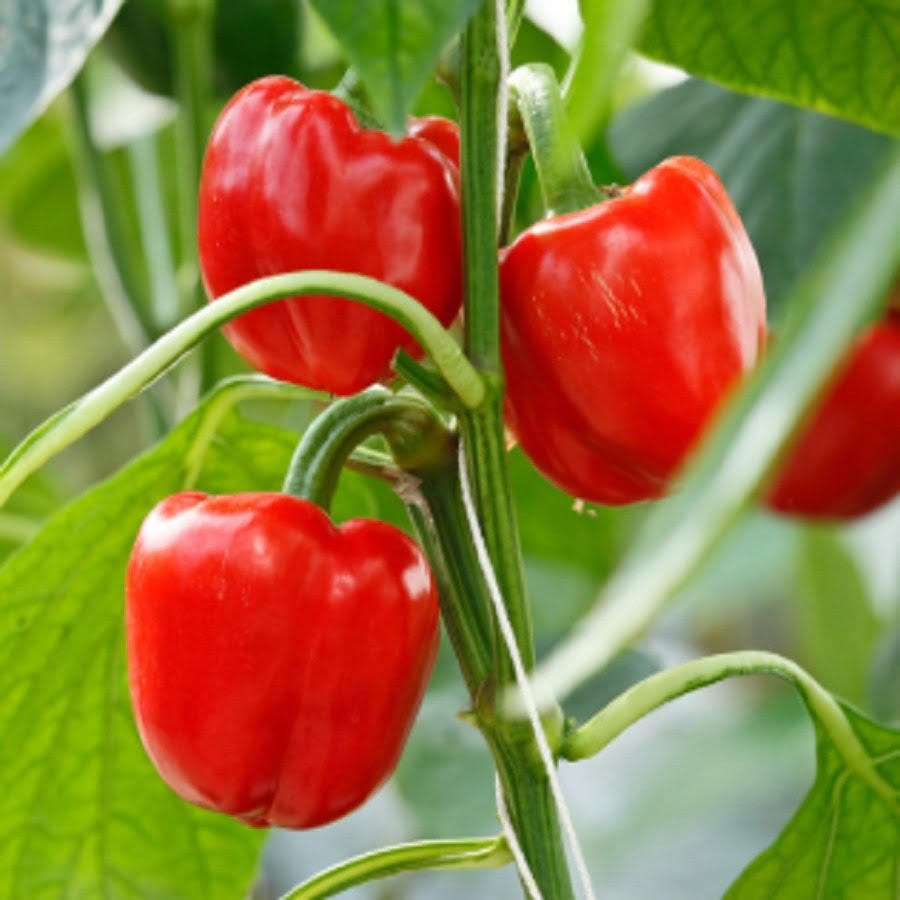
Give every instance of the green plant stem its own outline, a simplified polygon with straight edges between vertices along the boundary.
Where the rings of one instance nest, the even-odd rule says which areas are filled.
[[[176,153],[181,261],[185,271],[184,290],[181,299],[181,314],[186,315],[204,304],[203,288],[200,281],[197,245],[197,215],[199,182],[207,135],[206,110],[211,91],[211,81],[213,72],[212,35],[213,0],[168,0],[172,27],[175,93],[180,108],[176,123]],[[200,351],[198,387],[200,394],[216,380],[213,370],[213,347],[208,344]]]
[[[593,142],[604,133],[612,109],[615,84],[629,51],[636,39],[650,6],[650,0],[594,0],[581,6],[584,22],[583,37],[564,80],[566,108],[578,136],[584,143]]]
[[[465,518],[454,453],[448,466],[435,470],[422,479],[416,491],[400,491],[438,582],[443,620],[459,661],[461,669],[474,704],[490,678],[493,668],[491,638],[490,600],[481,574],[477,555]]]
[[[578,139],[568,119],[558,83],[552,68],[544,64],[529,64],[516,70],[510,78],[511,98],[517,107],[526,133],[537,173],[546,211],[551,216],[587,208],[603,199],[594,184]]]
[[[155,135],[142,135],[127,145],[127,149],[143,250],[150,282],[151,304],[155,333],[159,333],[173,326],[181,316],[180,303],[164,205]]]
[[[531,670],[535,661],[531,616],[526,594],[516,515],[506,459],[505,433],[502,416],[502,399],[498,390],[493,390],[484,404],[479,409],[462,411],[459,415],[459,423],[473,497],[489,553],[525,668]],[[498,684],[508,684],[514,682],[514,674],[507,650],[498,629],[495,629],[494,640]]]
[[[354,449],[367,438],[376,434],[383,435],[391,449],[394,461],[399,468],[414,473],[427,472],[434,468],[445,467],[453,461],[453,448],[449,432],[429,406],[415,396],[397,395],[382,387],[377,386],[358,394],[335,402],[319,415],[305,432],[292,458],[283,489],[287,493],[310,500],[325,509],[329,508],[343,468]]]
[[[516,212],[521,176],[525,160],[527,156],[527,146],[510,147],[507,153],[506,166],[504,180],[504,195],[500,221],[500,244],[504,246],[510,243],[512,239],[516,221]]]
[[[124,213],[108,162],[94,140],[89,113],[89,91],[86,73],[82,72],[72,83],[70,94],[72,100],[75,161],[79,174],[79,198],[85,238],[94,272],[100,287],[103,299],[120,339],[129,354],[136,355],[146,348],[156,333],[143,293],[142,283],[134,264],[134,256],[128,241]],[[168,416],[159,397],[151,392],[140,409],[140,424],[149,442],[167,432]]]
[[[355,886],[395,874],[419,870],[496,868],[509,864],[511,856],[503,836],[493,838],[480,838],[425,841],[395,846],[365,854],[341,863],[315,876],[287,893],[281,900],[314,900],[334,896]]]
[[[370,466],[370,474],[387,479],[407,506],[439,583],[443,618],[473,697],[477,695],[490,676],[492,663],[488,611],[490,606],[464,515],[457,471],[456,439],[431,408],[416,396],[394,394],[378,385],[362,393],[335,402],[314,420],[297,445],[283,488],[286,493],[308,499],[325,509],[329,507],[342,470],[356,452],[356,465]],[[391,448],[391,456],[358,447],[369,435],[381,434]]]
[[[530,722],[505,720],[495,715],[493,675],[497,666],[491,642],[491,599],[464,510],[458,470],[454,467],[435,470],[423,477],[416,492],[401,492],[439,583],[443,617],[473,701],[472,722],[482,731],[494,758],[508,812],[530,867],[546,899],[571,896],[556,811],[548,777],[539,757]],[[545,721],[555,735],[560,731],[561,715],[556,711]]]
[[[465,344],[468,356],[482,372],[492,373],[500,372],[497,249],[499,230],[502,137],[506,131],[504,73],[499,50],[497,12],[495,0],[485,0],[462,36],[460,134],[461,152],[462,214],[464,239],[465,317]]]
[[[644,633],[735,525],[742,510],[753,501],[802,422],[805,414],[860,329],[883,309],[900,262],[900,145],[888,154],[884,167],[824,249],[791,298],[788,318],[777,345],[754,375],[733,398],[682,479],[679,492],[652,514],[619,570],[612,577],[592,611],[539,668],[532,684],[540,702],[551,702],[569,692],[602,668]]]
[[[506,10],[508,38],[510,49],[514,44],[524,15],[525,7],[525,0],[508,0]]]
[[[422,365],[401,348],[395,356],[392,365],[395,372],[440,406],[450,410],[456,410],[458,406],[454,393],[440,375]]]
[[[329,302],[328,298],[335,295],[358,301],[391,317],[406,329],[426,351],[464,406],[478,406],[485,397],[484,382],[437,319],[416,300],[403,292],[367,277],[340,272],[308,271],[274,276],[245,285],[205,306],[170,331],[122,369],[86,395],[58,412],[29,435],[0,466],[0,508],[24,479],[54,455],[78,439],[121,405],[147,387],[211,332],[240,314],[267,303],[298,295],[323,295],[318,302]]]
[[[483,403],[460,414],[459,426],[473,502],[525,667],[533,666],[534,654],[529,609],[525,594],[520,547],[506,461],[502,411],[503,383],[499,341],[499,294],[497,257],[502,180],[503,141],[507,126],[505,87],[507,36],[500,21],[503,7],[495,0],[485,0],[465,30],[461,46],[461,165],[465,277],[465,346],[469,357],[484,377],[488,393]],[[573,894],[549,780],[540,763],[529,723],[492,718],[493,691],[474,697],[479,721],[495,760],[511,822],[527,862],[545,900],[568,900]],[[513,666],[496,622],[492,627],[494,677],[500,686],[514,681]]]
[[[76,157],[82,185],[80,195],[85,235],[92,261],[108,309],[124,345],[131,355],[139,353],[149,344],[153,334],[153,325],[141,300],[142,290],[140,278],[134,266],[131,249],[128,245],[123,211],[112,181],[111,174],[94,139],[90,123],[88,88],[85,73],[81,73],[72,83],[71,90]]]
[[[205,106],[209,93],[209,80],[212,74],[212,62],[210,46],[213,5],[209,0],[170,0],[170,10],[172,21],[172,38],[174,47],[175,89],[180,112],[176,121],[179,217],[183,261],[197,268],[196,230],[198,186],[206,139]],[[193,297],[189,296],[183,308],[185,314],[193,308]]]
[[[730,677],[767,674],[775,675],[792,683],[797,689],[809,710],[820,723],[848,766],[897,810],[897,792],[881,777],[872,759],[858,738],[837,701],[800,667],[791,661],[775,654],[759,651],[747,651],[716,655],[692,661],[655,674],[635,685],[616,698],[583,725],[568,734],[561,745],[561,755],[568,760],[584,759],[595,755],[636,722],[668,702],[690,692],[716,683]]]

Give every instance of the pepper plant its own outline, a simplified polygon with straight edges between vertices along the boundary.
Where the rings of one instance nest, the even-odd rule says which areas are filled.
[[[832,693],[788,657],[735,647],[632,678],[587,715],[567,715],[572,692],[611,670],[647,634],[754,505],[801,518],[851,520],[887,505],[900,489],[900,173],[899,5],[709,4],[700,0],[582,0],[583,37],[570,56],[526,19],[523,0],[311,0],[231,4],[225,0],[136,0],[68,4],[14,0],[0,16],[4,43],[0,143],[9,147],[66,90],[66,121],[78,176],[86,240],[106,302],[131,361],[22,438],[0,467],[0,536],[17,546],[0,568],[0,896],[241,897],[258,871],[260,827],[315,828],[358,809],[395,769],[436,660],[439,615],[469,699],[458,714],[492,758],[496,832],[377,847],[314,875],[285,895],[312,899],[411,870],[511,867],[525,896],[556,900],[605,894],[559,779],[559,767],[594,757],[639,720],[688,693],[736,676],[775,675],[794,686],[815,728],[817,776],[807,795],[771,844],[734,875],[727,897],[896,897],[900,833],[900,732]],[[534,613],[556,601],[527,585],[509,452],[512,443],[577,506],[648,504],[595,602],[541,655],[534,639]],[[18,504],[37,486],[40,468],[132,400],[140,410],[142,454],[31,529]],[[125,70],[171,127],[171,145],[143,137],[126,140],[130,179],[97,138],[103,108],[92,66]],[[698,76],[614,117],[639,52]],[[743,157],[767,154],[787,124],[813,139],[794,148],[803,179],[771,191]],[[787,265],[766,218],[789,192],[821,204]],[[367,501],[369,481],[400,498],[406,521]],[[306,411],[302,436],[272,421],[272,409]],[[323,61],[297,45],[316,32],[334,45]],[[852,144],[858,166],[830,167],[828,153]],[[603,517],[582,530],[601,556]],[[229,358],[220,330],[256,373]],[[158,167],[178,177],[168,199]],[[268,421],[242,416],[237,408],[269,411]]]

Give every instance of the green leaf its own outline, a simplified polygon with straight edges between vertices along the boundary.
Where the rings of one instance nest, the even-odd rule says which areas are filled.
[[[0,512],[0,564],[14,550],[31,539],[40,528],[42,521],[54,511],[58,504],[58,493],[42,474],[37,474],[29,478],[6,506]],[[0,439],[0,456],[11,447]]]
[[[594,136],[609,113],[615,81],[636,34],[643,22],[650,0],[581,0],[580,7],[585,29],[576,63],[566,93],[566,98],[570,119],[576,132],[583,141]]]
[[[302,27],[303,0],[248,0],[237,2],[223,1],[215,4],[213,23],[213,44],[215,67],[215,86],[217,94],[228,96],[256,78],[275,73],[296,76]],[[170,97],[174,95],[172,28],[166,9],[152,0],[132,0],[124,5],[112,24],[104,41],[104,47],[121,67],[145,90]]]
[[[900,80],[897,76],[900,41],[900,2],[896,0],[744,0],[740,3],[704,0],[656,0],[639,46],[642,53],[740,91],[768,96],[856,122],[871,128],[894,134],[900,132]],[[764,138],[761,130],[754,138]]]
[[[532,614],[535,637],[540,646],[560,637],[589,609],[603,581],[611,572],[622,553],[641,513],[634,508],[616,508],[579,504],[540,475],[522,452],[516,448],[508,456],[516,512],[525,562],[525,572],[529,595],[534,598]],[[546,527],[549,520],[555,524],[553,528]]]
[[[799,581],[795,609],[801,660],[814,676],[830,690],[857,704],[864,702],[868,685],[870,662],[883,627],[874,613],[872,601],[855,559],[834,531],[826,528],[805,529],[800,552]]]
[[[60,122],[54,117],[46,115],[33,124],[0,160],[0,225],[9,237],[26,246],[60,256],[81,259],[86,253],[82,235],[75,176]]]
[[[900,857],[900,814],[853,773],[816,718],[817,754],[817,775],[810,792],[774,844],[754,860],[725,895],[726,900],[817,900],[834,897],[843,900],[894,900],[898,895],[897,862]],[[850,707],[842,707],[854,732],[875,764],[881,777],[900,795],[900,733],[875,724]]]
[[[122,0],[69,0],[65,4],[53,0],[7,0],[0,11],[0,32],[3,44],[2,77],[0,81],[0,153],[46,108],[55,96],[67,86],[82,66],[88,53],[104,32],[121,5]]]
[[[598,578],[606,577],[624,548],[640,513],[634,509],[614,508],[580,504],[540,475],[521,450],[515,449],[508,457],[524,554],[529,558],[570,565]],[[548,521],[552,521],[556,527],[547,528]]]
[[[495,826],[494,769],[490,754],[479,732],[472,725],[457,719],[457,712],[466,706],[464,689],[458,684],[449,688],[429,691],[414,725],[392,783],[415,822],[415,834],[421,836],[447,838],[474,830],[488,830]]]
[[[770,313],[777,315],[800,274],[807,269],[831,228],[839,221],[880,165],[892,145],[890,139],[842,121],[766,99],[743,96],[697,79],[690,80],[631,107],[615,118],[610,135],[612,151],[630,181],[669,156],[683,154],[701,157],[717,171],[740,213],[758,255],[764,277]]]
[[[254,0],[250,2],[227,2],[216,3],[214,26],[215,54],[217,65],[217,86],[222,93],[230,94],[256,78],[273,73],[296,75],[302,26],[303,6],[301,0]]]
[[[4,761],[0,771],[0,897],[30,897],[67,894],[86,897],[211,898],[244,896],[255,873],[260,833],[182,802],[158,778],[141,748],[132,720],[124,672],[122,620],[124,570],[134,537],[145,514],[162,498],[189,486],[212,493],[278,489],[298,436],[292,432],[244,420],[233,410],[237,400],[264,397],[294,398],[298,388],[252,377],[231,382],[211,396],[161,444],[51,517],[36,537],[0,567],[0,737]],[[359,475],[346,477],[358,493]]]
[[[871,666],[868,695],[873,712],[883,721],[900,726],[900,620],[886,634],[874,654]]]
[[[550,35],[527,18],[522,18],[515,43],[511,49],[510,69],[513,70],[526,63],[541,62],[551,66],[558,80],[562,82],[570,61],[569,53]]]
[[[375,112],[394,133],[401,132],[420,90],[436,64],[442,50],[454,35],[462,29],[479,4],[478,0],[321,0],[312,0],[312,4],[344,47],[349,60],[359,73],[369,92]]]

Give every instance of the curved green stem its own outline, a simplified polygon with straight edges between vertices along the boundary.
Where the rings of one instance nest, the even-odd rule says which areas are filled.
[[[417,397],[393,394],[379,385],[362,393],[335,402],[319,416],[305,432],[292,458],[283,488],[284,492],[313,501],[324,509],[328,509],[337,486],[341,471],[354,449],[372,434],[384,434],[399,468],[414,472],[426,470],[453,458],[450,435],[433,410]]]
[[[360,884],[399,873],[422,870],[495,868],[507,865],[512,859],[504,838],[500,836],[493,838],[423,841],[395,846],[368,853],[343,862],[319,874],[285,894],[281,900],[318,900],[338,894]]]
[[[446,409],[455,410],[458,405],[453,392],[442,377],[437,373],[427,369],[401,348],[395,356],[392,365],[395,371],[410,384],[418,389],[427,397]]]
[[[544,64],[529,64],[516,70],[509,78],[511,98],[517,107],[527,135],[547,213],[553,215],[584,209],[599,202],[602,198],[593,181],[580,145],[566,113],[559,85],[551,67]]]
[[[241,287],[206,306],[178,325],[118,372],[86,395],[52,416],[27,437],[0,466],[0,508],[24,479],[57,453],[74,442],[129,399],[143,390],[207,335],[236,316],[267,303],[298,295],[336,295],[357,301],[386,314],[406,328],[426,351],[465,406],[478,406],[485,397],[484,382],[465,357],[460,348],[435,317],[412,297],[394,288],[364,276],[329,271],[309,271],[269,277]],[[318,302],[329,302],[326,296]]]
[[[857,736],[837,701],[797,664],[776,654],[759,651],[745,651],[705,657],[655,674],[635,685],[616,698],[583,725],[565,736],[560,755],[569,760],[585,759],[596,754],[637,721],[671,700],[690,692],[716,683],[730,677],[766,674],[775,675],[793,683],[809,709],[822,726],[850,769],[854,771],[894,808],[898,810],[896,791],[879,775],[874,762]]]

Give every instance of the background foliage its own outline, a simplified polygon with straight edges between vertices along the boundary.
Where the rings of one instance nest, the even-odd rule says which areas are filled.
[[[146,403],[128,406],[28,482],[0,514],[0,605],[0,896],[57,896],[63,883],[73,896],[233,897],[254,880],[259,834],[181,805],[152,775],[137,742],[123,690],[121,648],[121,575],[137,524],[157,499],[184,485],[186,450],[194,447],[200,488],[216,492],[276,486],[311,403],[252,396],[223,417],[212,441],[196,444],[215,402],[199,408],[157,445]],[[900,4],[895,0],[720,4],[660,0],[646,4],[639,49],[696,76],[678,83],[621,48],[613,72],[575,67],[571,108],[598,181],[629,180],[667,155],[690,152],[715,166],[735,199],[760,256],[775,326],[779,326],[790,290],[889,151],[900,125]],[[692,696],[642,722],[594,761],[564,768],[563,775],[596,877],[610,896],[655,897],[662,882],[672,898],[719,897],[751,859],[770,845],[813,781],[813,732],[798,702],[777,685],[749,680]],[[66,91],[44,111],[103,31],[118,4],[16,0],[0,13],[0,25],[20,36],[0,74],[0,232],[0,451],[130,357],[93,270],[90,205],[73,128],[73,97]],[[900,616],[900,508],[896,505],[852,528],[802,527],[754,511],[690,585],[654,635],[571,698],[566,711],[583,716],[654,668],[703,652],[749,646],[786,653],[860,709],[897,724]],[[214,28],[214,102],[201,114],[210,123],[229,92],[256,75],[275,68],[315,86],[333,87],[348,61],[356,67],[384,121],[399,128],[409,111],[452,114],[450,91],[429,76],[446,42],[477,4],[373,0],[265,0],[243,19],[225,2]],[[268,844],[262,896],[274,895],[324,865],[388,840],[494,831],[490,761],[475,732],[452,716],[464,703],[464,692],[446,648],[397,776],[375,802],[334,826],[306,835],[275,834]],[[113,186],[144,293],[157,299],[190,277],[175,241],[148,267],[146,186],[156,197],[169,234],[177,231],[174,112],[164,5],[156,0],[129,0],[82,76],[92,95],[90,128],[114,174]],[[512,465],[539,646],[547,648],[585,612],[647,515],[646,509],[582,509],[546,483],[516,451]],[[506,872],[405,877],[391,897],[515,896],[515,876]],[[564,74],[575,42],[553,26],[565,16],[562,4],[535,6],[514,52],[514,62],[542,59]],[[401,508],[386,492],[351,474],[342,486],[337,515],[378,515],[405,524]],[[614,109],[599,111],[584,101],[600,76],[616,83]],[[217,341],[213,362],[219,376],[244,370],[223,341]],[[749,871],[746,890],[769,891],[771,853]],[[537,202],[533,177],[526,171],[519,223],[533,220]],[[584,19],[599,22],[616,11],[610,0],[582,0]],[[812,798],[830,789],[835,773],[820,743],[820,770]],[[583,36],[583,61],[609,54],[593,30]],[[164,406],[179,384],[171,375],[154,391]],[[851,814],[869,816],[864,798],[853,796]],[[799,815],[816,817],[809,799]]]

